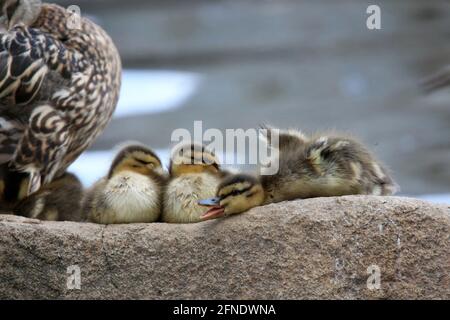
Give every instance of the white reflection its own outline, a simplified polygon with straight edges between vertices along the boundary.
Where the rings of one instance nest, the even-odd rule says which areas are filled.
[[[193,73],[173,71],[135,70],[124,70],[123,73],[121,93],[118,105],[114,114],[114,118],[156,113],[175,109],[179,107],[194,94],[200,83],[200,76]]]

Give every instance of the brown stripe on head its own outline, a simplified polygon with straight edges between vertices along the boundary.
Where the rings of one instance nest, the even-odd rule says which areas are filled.
[[[254,186],[260,184],[259,180],[253,176],[244,174],[238,174],[227,177],[223,180],[218,187],[218,192],[219,192],[218,196],[225,197],[230,194],[234,192],[244,192],[250,189]]]
[[[190,170],[194,170],[193,168],[189,169],[186,167],[190,166],[209,167],[213,167],[217,171],[221,170],[220,169],[219,161],[213,151],[209,150],[203,145],[195,143],[188,143],[180,146],[176,148],[172,151],[170,164],[169,171],[171,174],[174,173],[174,168],[178,167],[185,166],[183,172],[186,172]]]
[[[137,144],[133,144],[122,148],[116,156],[111,164],[110,169],[108,175],[108,179],[123,165],[128,161],[130,165],[146,167],[146,166],[151,165],[156,168],[158,167],[162,167],[161,161],[157,155],[152,150],[147,147],[143,145]]]

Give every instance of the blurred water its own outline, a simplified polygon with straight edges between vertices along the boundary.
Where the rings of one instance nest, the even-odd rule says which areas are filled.
[[[114,114],[115,118],[163,112],[181,107],[184,102],[194,94],[200,83],[200,76],[194,73],[171,71],[134,70],[124,70],[123,73],[121,93],[117,108]]]
[[[450,194],[431,194],[429,195],[422,195],[417,197],[417,198],[428,201],[433,203],[440,204],[450,204]]]

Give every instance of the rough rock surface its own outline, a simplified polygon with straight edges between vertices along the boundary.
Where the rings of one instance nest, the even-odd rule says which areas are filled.
[[[170,225],[161,223],[105,226],[86,223],[58,222],[44,222],[5,215],[0,215],[0,298],[57,298],[192,299],[303,299],[327,298],[348,299],[381,298],[395,299],[414,298],[450,299],[450,207],[433,205],[413,199],[390,197],[347,196],[349,197],[311,199],[288,202],[256,208],[247,213],[225,219],[187,225]],[[66,271],[70,265],[78,265],[81,271],[81,290],[67,288],[67,279],[72,275]],[[368,288],[368,268],[372,265],[378,266],[380,273],[380,289]]]

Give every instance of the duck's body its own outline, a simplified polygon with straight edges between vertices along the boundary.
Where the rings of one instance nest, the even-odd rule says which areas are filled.
[[[140,146],[130,146],[121,151],[113,163],[110,172],[107,177],[100,179],[91,189],[87,191],[83,204],[83,211],[87,213],[87,220],[95,223],[110,224],[148,222],[153,222],[158,220],[160,216],[162,207],[162,192],[166,178],[161,166],[159,158],[150,150]]]
[[[111,39],[101,28],[85,18],[79,16],[79,25],[70,26],[68,21],[76,18],[66,9],[54,4],[41,4],[39,0],[1,0],[3,15],[0,20],[5,30],[0,36],[0,176],[4,178],[4,190],[13,188],[14,183],[9,182],[25,177],[31,180],[26,194],[31,194],[65,172],[66,168],[92,143],[103,130],[109,121],[117,103],[120,88],[121,66],[119,55]],[[15,191],[10,190],[10,196],[14,201]]]
[[[388,173],[363,145],[351,137],[334,134],[323,134],[307,136],[298,131],[280,131],[270,130],[272,134],[278,134],[278,145],[272,144],[272,140],[268,140],[269,145],[278,149],[278,156],[270,161],[278,161],[279,169],[277,173],[270,175],[265,175],[263,170],[262,174],[256,177],[242,174],[226,177],[217,188],[216,197],[199,201],[201,205],[211,207],[207,212],[202,215],[202,220],[214,219],[225,215],[241,213],[257,206],[289,200],[317,197],[338,196],[355,194],[376,195],[391,195],[397,190],[397,186]]]
[[[44,186],[38,191],[18,202],[13,209],[13,214],[35,219],[51,221],[82,221],[81,210],[81,201],[83,192],[81,183],[77,177],[69,172],[65,174]]]
[[[278,159],[279,171],[273,175],[261,175],[261,182],[267,195],[265,203],[269,203],[302,198],[337,196],[355,194],[378,195],[389,195],[395,192],[397,187],[387,171],[372,155],[365,146],[352,137],[334,133],[325,133],[308,136],[298,131],[281,131],[279,135],[279,155]]]
[[[214,196],[218,186],[224,174],[219,167],[218,160],[213,153],[205,149],[205,147],[197,144],[182,145],[179,150],[186,149],[178,155],[178,151],[172,152],[173,155],[169,169],[170,173],[170,180],[164,192],[164,207],[162,217],[162,221],[170,223],[192,223],[202,221],[201,217],[206,209],[198,204],[198,200]]]

